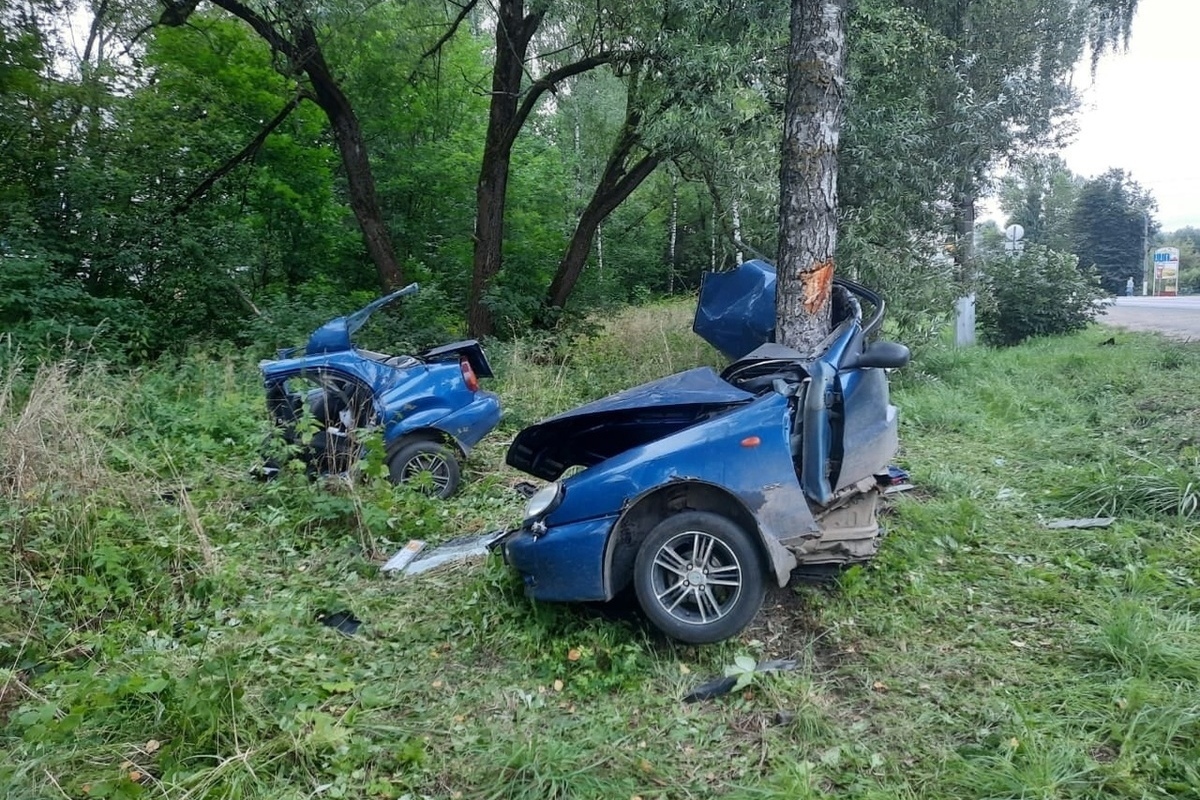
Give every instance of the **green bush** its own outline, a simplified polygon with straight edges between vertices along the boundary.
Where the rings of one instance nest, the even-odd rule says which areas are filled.
[[[984,263],[983,269],[988,289],[979,306],[978,317],[984,340],[993,346],[1012,346],[1033,337],[1059,335],[1083,329],[1093,320],[1101,309],[1096,303],[1104,294],[1094,269],[1080,269],[1076,255],[1031,245],[1019,258],[1001,258]]]

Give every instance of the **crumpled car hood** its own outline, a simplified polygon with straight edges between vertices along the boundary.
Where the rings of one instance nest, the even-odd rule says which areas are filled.
[[[506,461],[510,466],[544,480],[555,480],[569,467],[578,465],[587,467],[630,449],[658,439],[752,400],[754,395],[730,385],[709,368],[703,367],[676,374],[626,390],[579,407],[526,428],[519,433],[508,450]]]

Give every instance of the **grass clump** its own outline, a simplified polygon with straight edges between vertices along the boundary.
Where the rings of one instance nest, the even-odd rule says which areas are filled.
[[[505,447],[522,425],[630,385],[720,359],[689,332],[690,307],[670,304],[616,318],[571,344],[523,339],[489,349],[508,417],[469,459],[462,495],[439,503],[380,481],[311,483],[298,473],[264,485],[246,478],[269,424],[252,359],[190,357],[132,373],[59,364],[7,375],[0,405],[0,462],[9,467],[0,497],[0,787],[4,796],[27,798],[614,797],[1097,798],[1200,796],[1200,573],[1200,542],[1182,497],[1195,467],[1195,397],[1200,391],[1200,354],[1150,337],[1096,331],[999,350],[934,351],[893,379],[903,427],[901,461],[918,488],[888,507],[886,540],[876,561],[828,586],[773,590],[759,619],[738,640],[699,649],[671,644],[621,609],[531,604],[506,568],[495,560],[398,581],[379,575],[380,561],[412,537],[436,542],[517,522],[523,501],[509,488],[524,477],[503,467]],[[741,690],[710,702],[682,703],[689,690],[745,659],[797,658],[796,671],[757,676]],[[1108,529],[1051,530],[1046,520],[1101,512],[1118,517]],[[364,622],[355,636],[342,635],[320,620],[345,609]],[[1141,478],[1179,487],[1175,495],[1130,490]]]

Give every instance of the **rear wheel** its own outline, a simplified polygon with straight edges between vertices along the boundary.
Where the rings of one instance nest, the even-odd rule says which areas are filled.
[[[748,625],[761,607],[766,591],[764,562],[758,546],[743,528],[728,518],[709,512],[691,511],[670,516],[654,527],[639,550],[634,567],[634,584],[640,605],[648,618],[669,637],[692,644],[717,642],[734,635]]]
[[[442,499],[450,497],[458,488],[461,477],[460,467],[454,452],[447,445],[431,440],[415,440],[399,448],[388,462],[390,477],[393,482],[399,484],[410,484],[432,496]]]

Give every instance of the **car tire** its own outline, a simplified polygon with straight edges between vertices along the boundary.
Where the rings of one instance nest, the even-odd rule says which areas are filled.
[[[433,440],[421,439],[412,441],[400,447],[388,460],[389,474],[393,483],[404,484],[412,482],[423,474],[429,476],[429,484],[419,481],[417,486],[432,496],[444,500],[455,493],[461,480],[461,469],[455,453],[446,445]]]
[[[655,526],[640,547],[634,564],[634,587],[642,610],[654,625],[671,638],[690,644],[712,643],[729,638],[747,626],[761,608],[766,592],[765,565],[759,546],[742,527],[726,517],[710,512],[690,511],[669,516]]]

